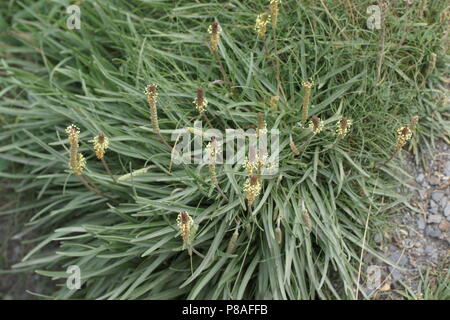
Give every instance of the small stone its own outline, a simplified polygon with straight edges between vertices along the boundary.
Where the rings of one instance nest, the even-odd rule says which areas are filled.
[[[402,279],[402,273],[396,268],[390,267],[389,270],[390,268],[391,276],[393,281],[398,281]]]
[[[425,229],[425,225],[426,226],[424,218],[421,216],[420,216],[417,221],[418,227],[421,230]]]
[[[443,197],[440,201],[440,206],[443,208],[447,205],[448,201],[448,197],[444,196],[446,197]]]
[[[439,224],[439,228],[441,231],[446,232],[450,229],[450,222],[446,220],[442,220]]]
[[[432,214],[437,215],[438,211],[438,207],[436,206],[431,208],[430,207],[429,212]]]
[[[425,253],[429,255],[433,253],[434,250],[435,252],[435,248],[431,245],[427,245],[425,248]]]
[[[441,235],[441,231],[438,229],[433,225],[428,225],[425,230],[425,234],[430,237],[437,238],[439,238]]]
[[[435,214],[433,215],[429,215],[427,221],[429,223],[440,223],[442,218],[440,215]]]
[[[395,264],[397,264],[401,266],[405,265],[408,261],[408,258],[403,254],[398,253],[400,252],[394,252],[389,256],[389,260],[393,262]]]
[[[434,192],[431,194],[431,198],[437,203],[439,203],[442,198],[444,197],[444,193],[442,192]]]
[[[437,203],[433,200],[430,200],[430,205],[428,205],[432,208],[437,207]]]
[[[444,168],[444,173],[446,176],[450,176],[450,161],[447,161]]]
[[[444,209],[444,214],[446,217],[450,217],[450,203],[447,203],[447,204]]]
[[[423,173],[419,173],[421,174],[417,175],[416,180],[417,183],[421,184],[424,180],[425,177]]]
[[[380,244],[382,240],[382,235],[381,233],[377,233],[376,235],[375,233],[374,240],[376,244]]]
[[[440,178],[438,176],[435,175],[431,176],[428,180],[428,182],[432,185],[439,185],[440,183]]]

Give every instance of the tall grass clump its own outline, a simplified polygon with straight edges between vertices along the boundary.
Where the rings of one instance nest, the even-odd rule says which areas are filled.
[[[442,1],[428,1],[425,10],[418,12],[422,1],[390,3],[381,30],[366,28],[366,9],[373,2],[309,1],[87,1],[81,2],[81,30],[70,30],[66,25],[68,2],[28,1],[0,3],[2,22],[0,62],[0,158],[8,168],[0,173],[18,193],[26,193],[29,201],[0,214],[28,216],[28,224],[16,237],[31,244],[32,248],[13,271],[34,271],[55,280],[51,298],[112,299],[336,299],[364,297],[358,290],[361,251],[383,258],[373,246],[370,234],[383,228],[384,217],[407,200],[395,190],[407,177],[401,166],[402,152],[410,148],[419,163],[423,150],[437,137],[449,137],[448,106],[445,102],[446,29],[445,6]],[[211,129],[279,130],[280,152],[277,173],[266,176],[261,168],[273,166],[266,157],[248,157],[251,167],[216,161],[216,141],[206,134]],[[200,143],[204,149],[209,141],[210,162],[205,165],[176,163],[171,157],[183,143]],[[414,133],[397,151],[397,129],[409,123],[412,116],[420,117]],[[82,289],[70,291],[65,285],[69,265],[80,266]],[[76,156],[64,131],[71,123],[79,128]],[[187,128],[194,131],[186,142],[172,131]],[[109,140],[103,151],[99,151],[100,133]],[[202,129],[194,129],[197,120],[204,120]],[[97,145],[88,142],[95,136]]]

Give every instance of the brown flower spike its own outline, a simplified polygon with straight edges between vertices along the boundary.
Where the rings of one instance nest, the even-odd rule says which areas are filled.
[[[103,133],[99,133],[93,140],[93,144],[96,155],[96,156],[98,159],[102,159],[103,158],[105,153],[109,146],[109,140]]]
[[[185,211],[180,212],[180,213],[177,218],[177,222],[183,241],[185,245],[190,245],[193,237],[193,229],[194,223],[192,217]]]
[[[197,111],[201,114],[203,114],[206,110],[206,109],[208,102],[204,96],[203,90],[200,86],[197,90],[197,96],[196,98],[193,102],[196,107]]]
[[[257,196],[260,194],[262,185],[261,184],[260,179],[256,176],[250,176],[246,181],[243,189],[245,193],[247,201],[249,206],[252,206]]]
[[[158,120],[157,111],[157,98],[158,94],[156,90],[157,90],[157,85],[155,84],[151,84],[146,87],[145,92],[150,110],[150,116],[153,129],[154,133],[159,134],[160,132],[159,124]]]
[[[220,40],[221,28],[219,24],[219,22],[213,22],[209,27],[208,32],[211,36],[210,37],[210,47],[213,52],[216,52],[218,49],[218,44]]]
[[[316,134],[320,133],[323,129],[324,125],[322,120],[317,116],[312,116],[311,121],[309,125],[309,126],[313,131],[314,134]]]
[[[80,176],[86,166],[86,161],[83,155],[78,152],[79,144],[79,135],[80,131],[79,128],[72,124],[65,129],[66,133],[68,134],[68,138],[70,146],[69,159],[69,166],[75,175]]]

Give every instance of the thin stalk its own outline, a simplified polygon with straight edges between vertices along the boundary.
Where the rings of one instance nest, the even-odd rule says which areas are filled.
[[[115,183],[117,183],[117,181],[113,175],[108,165],[102,156],[101,160],[104,167],[107,172],[110,176],[114,182]]]
[[[233,90],[233,85],[226,72],[219,56],[217,51],[210,48],[210,50],[213,55],[214,56],[217,63],[222,74],[222,76],[228,87],[232,92]]]

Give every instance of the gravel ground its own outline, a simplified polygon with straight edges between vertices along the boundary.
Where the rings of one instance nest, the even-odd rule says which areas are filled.
[[[367,274],[374,273],[382,282],[378,285],[374,285],[374,278],[369,275],[363,289],[367,292],[373,294],[374,299],[402,299],[402,295],[397,294],[408,286],[418,297],[423,295],[421,284],[421,276],[428,270],[433,271],[428,275],[430,283],[438,281],[434,276],[440,273],[441,275],[447,272],[450,262],[450,147],[444,141],[438,141],[435,151],[425,157],[427,164],[425,168],[415,165],[412,157],[408,156],[406,169],[414,179],[408,182],[412,187],[398,191],[411,196],[410,204],[419,211],[406,209],[393,216],[389,220],[389,227],[384,234],[376,234],[374,239],[386,258],[399,267],[391,266],[373,257],[365,256],[366,263],[377,268],[372,267],[366,270]],[[449,285],[447,292],[450,292],[450,284]],[[450,298],[450,293],[446,295]]]

